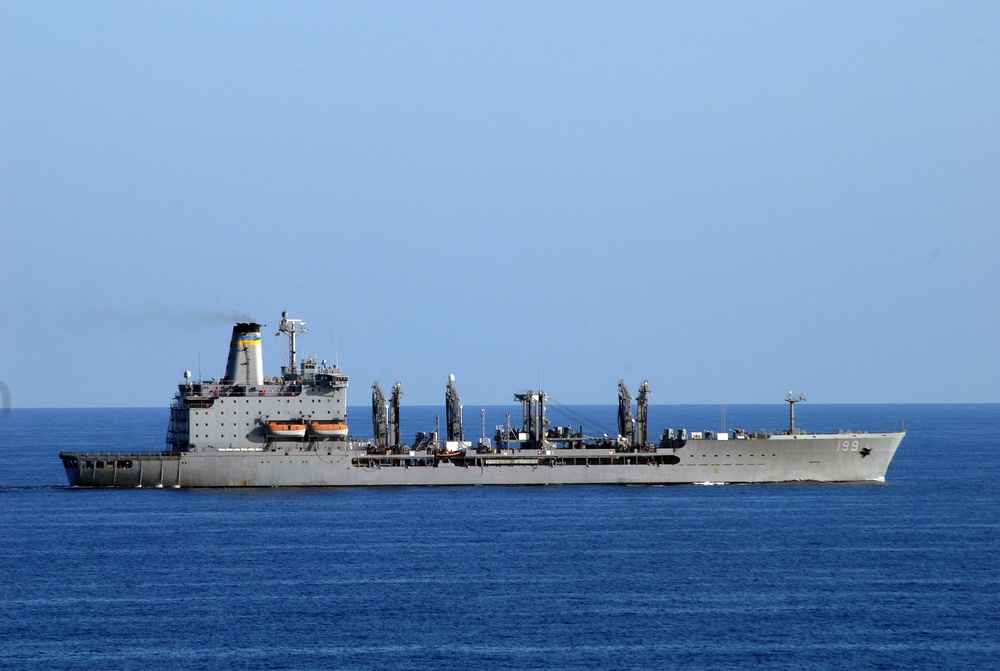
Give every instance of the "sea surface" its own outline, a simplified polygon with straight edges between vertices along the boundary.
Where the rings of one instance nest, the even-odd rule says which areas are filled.
[[[92,490],[68,488],[58,455],[61,450],[162,450],[168,415],[165,409],[14,410],[0,414],[0,669],[478,669],[999,669],[1000,660],[1000,405],[800,405],[796,424],[813,432],[843,428],[909,431],[883,483],[631,487],[609,486],[462,488],[201,490]],[[663,427],[777,429],[787,425],[787,405],[766,406],[652,406],[649,413],[656,436]],[[552,407],[549,415],[556,423],[614,434],[616,407]],[[404,436],[433,429],[439,408],[404,408]],[[353,433],[370,436],[370,410],[351,408]],[[519,422],[519,408],[487,408],[488,434],[510,414]],[[465,408],[468,438],[481,433],[480,409]]]

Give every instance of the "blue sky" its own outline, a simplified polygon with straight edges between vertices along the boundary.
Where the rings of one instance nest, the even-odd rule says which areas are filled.
[[[265,369],[277,374],[285,343],[274,336],[283,308],[310,324],[299,352],[338,360],[352,381],[351,404],[367,404],[371,382],[403,382],[407,404],[441,404],[449,373],[468,404],[509,403],[515,390],[539,385],[562,403],[615,403],[616,382],[650,380],[655,403],[777,403],[790,388],[816,402],[1000,402],[998,293],[1000,280],[1000,4],[993,2],[474,2],[244,3],[10,2],[0,4],[0,276],[0,373],[15,406],[164,406],[185,369],[221,376],[233,319],[249,318],[265,323]]]

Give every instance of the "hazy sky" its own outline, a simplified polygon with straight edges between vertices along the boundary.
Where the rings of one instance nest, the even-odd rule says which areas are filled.
[[[215,378],[223,373],[233,319],[265,323],[265,369],[277,374],[286,343],[274,336],[283,308],[310,324],[299,352],[336,360],[351,378],[351,405],[368,403],[371,381],[403,382],[407,404],[441,404],[450,372],[467,404],[510,403],[515,390],[538,386],[563,403],[616,403],[616,382],[650,380],[654,403],[776,402],[790,389],[816,402],[1000,402],[1000,3],[991,2],[504,2],[81,2],[0,2],[0,327],[0,379],[8,384],[14,406],[166,406],[185,368]]]

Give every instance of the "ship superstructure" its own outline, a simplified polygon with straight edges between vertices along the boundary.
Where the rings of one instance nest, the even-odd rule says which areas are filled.
[[[307,329],[301,320],[289,319],[284,312],[277,334],[289,336],[289,359],[278,377],[269,378],[263,375],[261,336],[261,325],[256,323],[238,323],[233,328],[225,376],[220,380],[192,382],[190,372],[185,372],[185,382],[180,385],[171,406],[167,437],[170,452],[183,453],[211,450],[224,451],[273,451],[289,440],[310,442],[345,441],[348,433],[346,405],[347,376],[336,367],[309,357],[296,366],[295,338]]]
[[[308,330],[304,322],[284,314],[276,335],[288,337],[288,360],[277,377],[264,376],[260,323],[237,323],[233,329],[225,375],[221,380],[195,381],[187,371],[171,405],[167,436],[168,449],[162,452],[104,453],[60,453],[70,484],[76,486],[160,487],[488,485],[579,484],[663,484],[717,482],[850,481],[882,479],[905,432],[809,434],[794,426],[794,405],[805,398],[788,396],[790,418],[788,431],[752,434],[740,429],[720,432],[665,429],[652,441],[648,424],[649,383],[644,381],[635,400],[623,380],[619,384],[618,436],[586,436],[581,428],[551,426],[546,411],[547,395],[540,389],[515,393],[522,409],[521,425],[498,425],[491,440],[484,429],[477,444],[466,439],[462,402],[451,375],[445,393],[445,438],[438,431],[418,432],[410,445],[403,442],[400,426],[401,383],[396,382],[387,401],[377,381],[372,386],[372,440],[354,440],[349,435],[346,392],[349,378],[338,368],[310,357],[296,362],[296,338]]]

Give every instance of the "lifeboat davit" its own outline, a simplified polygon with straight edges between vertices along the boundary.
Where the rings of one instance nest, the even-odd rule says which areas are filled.
[[[348,436],[348,426],[342,423],[328,422],[314,422],[309,425],[309,435],[318,438],[342,438]]]
[[[270,437],[283,438],[304,438],[306,431],[306,425],[292,422],[282,422],[272,421],[267,424],[267,433]]]

